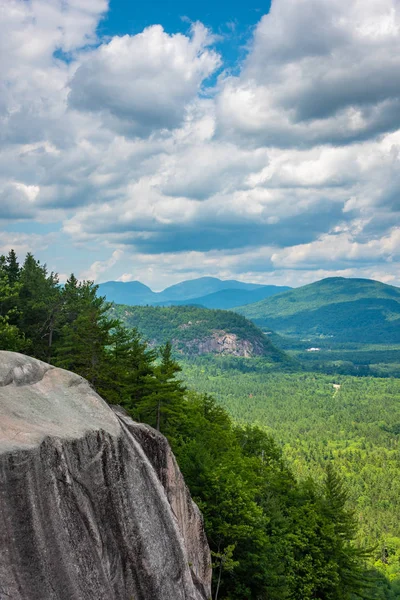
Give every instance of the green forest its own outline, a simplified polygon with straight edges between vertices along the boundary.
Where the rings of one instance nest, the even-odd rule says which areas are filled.
[[[231,311],[219,310],[211,310],[196,306],[163,307],[112,305],[111,314],[121,320],[125,326],[136,326],[141,334],[152,343],[160,345],[171,339],[175,350],[184,355],[199,355],[198,341],[211,338],[214,332],[234,333],[239,339],[250,341],[254,348],[253,356],[268,356],[275,369],[278,363],[285,368],[330,374],[383,377],[400,377],[400,346],[395,344],[362,344],[358,342],[338,342],[330,337],[316,340],[283,336],[273,332],[265,333],[251,321]],[[309,351],[310,345],[318,345],[318,351]]]
[[[349,345],[343,348],[343,345],[331,343],[329,348],[324,348],[322,343],[319,351],[313,352],[306,350],[289,350],[288,353],[293,359],[300,362],[306,370],[313,371],[317,371],[329,374],[344,374],[360,376],[387,377],[400,377],[400,345],[365,345],[361,348],[356,345]]]
[[[256,325],[239,314],[223,310],[214,310],[193,306],[175,306],[165,307],[112,305],[111,314],[120,320],[128,327],[136,327],[146,339],[159,345],[169,340],[174,342],[175,348],[187,354],[191,354],[191,342],[205,339],[210,337],[214,331],[224,331],[234,334],[240,339],[251,342],[255,349],[255,353],[269,357],[272,362],[281,362],[287,360],[283,352],[278,350]]]
[[[244,359],[210,357],[176,360],[170,341],[165,338],[159,347],[148,345],[134,320],[125,327],[91,281],[79,282],[73,274],[62,287],[55,273],[51,273],[29,253],[20,266],[13,251],[0,258],[0,349],[22,352],[83,375],[107,402],[122,405],[132,417],[155,427],[167,436],[192,495],[202,511],[213,558],[213,600],[320,600],[390,599],[400,598],[398,514],[398,438],[400,434],[399,381],[392,379],[338,377],[334,380],[320,374],[283,371],[282,362],[275,365],[267,358]]]
[[[349,492],[349,500],[358,520],[358,539],[361,544],[375,548],[375,559],[379,562],[390,539],[391,545],[387,564],[391,565],[390,573],[400,573],[400,481],[398,477],[400,470],[399,438],[400,434],[400,381],[396,379],[362,378],[339,376],[334,377],[313,373],[292,373],[276,372],[262,368],[262,361],[258,361],[258,368],[245,371],[242,361],[232,358],[213,357],[213,359],[199,359],[184,362],[185,381],[189,387],[214,396],[236,422],[244,425],[248,423],[256,424],[272,435],[283,451],[284,457],[298,478],[304,479],[311,475],[317,480],[322,478],[327,464],[333,463],[343,479]]]
[[[368,279],[349,279],[332,277],[282,293],[253,304],[232,309],[251,319],[261,327],[265,327],[281,334],[299,337],[305,337],[311,340],[327,339],[336,343],[354,342],[377,344],[398,344],[400,340],[400,292],[399,288]]]

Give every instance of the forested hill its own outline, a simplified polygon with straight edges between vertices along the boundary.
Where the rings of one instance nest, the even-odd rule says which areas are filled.
[[[123,322],[125,326],[137,328],[140,333],[154,345],[159,345],[171,340],[175,348],[183,354],[193,355],[200,354],[225,354],[237,356],[264,356],[269,357],[275,362],[282,362],[287,360],[285,354],[277,349],[257,326],[240,315],[229,311],[217,310],[210,310],[194,306],[152,307],[147,307],[116,305],[111,309],[112,314]]]
[[[328,336],[339,342],[386,343],[400,343],[400,288],[384,284],[377,281],[364,279],[328,278],[323,280],[286,292],[253,304],[234,309],[264,328],[265,327],[286,335],[305,336],[312,338]]]

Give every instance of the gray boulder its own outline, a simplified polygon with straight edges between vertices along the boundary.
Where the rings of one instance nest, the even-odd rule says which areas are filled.
[[[134,422],[120,410],[112,410],[81,377],[19,354],[0,351],[0,600],[205,600],[211,597],[211,561],[200,512],[192,500],[166,439],[151,428]]]

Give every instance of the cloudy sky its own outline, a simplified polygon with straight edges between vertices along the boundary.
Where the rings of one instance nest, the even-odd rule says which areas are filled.
[[[14,247],[21,257],[29,250],[64,278],[69,272],[98,281],[137,279],[157,290],[181,280],[206,275],[265,283],[300,285],[331,275],[370,277],[400,286],[400,0],[273,0],[271,5],[260,0],[176,0],[145,3],[108,0],[0,0],[0,253]]]

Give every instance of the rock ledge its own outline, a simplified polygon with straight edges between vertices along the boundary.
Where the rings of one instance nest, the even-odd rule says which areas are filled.
[[[210,598],[211,562],[200,513],[190,496],[166,439],[148,426],[135,423],[119,409],[112,410],[81,377],[18,354],[0,351],[0,573],[0,600],[206,600]]]

